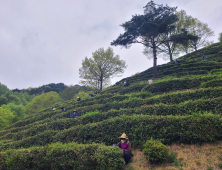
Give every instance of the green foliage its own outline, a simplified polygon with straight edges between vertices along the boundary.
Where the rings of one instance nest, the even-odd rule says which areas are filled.
[[[6,105],[2,105],[1,107],[5,109],[7,109],[11,111],[15,117],[14,116],[13,123],[14,123],[26,117],[25,108],[22,104],[18,105],[15,105],[14,103],[10,103]]]
[[[168,162],[171,163],[172,163],[176,160],[177,154],[176,152],[171,152],[168,156]]]
[[[0,169],[15,169],[21,167],[24,169],[87,169],[112,169],[111,164],[113,164],[115,169],[121,169],[124,163],[120,153],[122,153],[120,149],[115,153],[120,157],[116,157],[114,151],[108,150],[116,147],[104,147],[98,151],[93,149],[96,144],[91,145],[93,142],[111,145],[118,142],[118,138],[124,131],[127,135],[134,149],[140,148],[144,145],[144,141],[150,140],[152,138],[159,140],[164,144],[180,143],[203,143],[222,139],[222,109],[221,105],[222,101],[222,88],[220,82],[222,76],[221,65],[222,60],[220,52],[222,49],[217,43],[199,51],[200,55],[205,54],[208,60],[201,63],[201,57],[196,59],[194,53],[189,54],[179,59],[179,63],[176,68],[174,63],[169,63],[158,67],[159,75],[165,79],[155,79],[153,84],[147,86],[147,81],[153,73],[153,69],[149,69],[141,73],[129,78],[130,86],[125,89],[121,83],[115,85],[106,89],[95,97],[91,98],[88,94],[94,92],[84,92],[85,98],[81,96],[82,100],[77,102],[76,97],[72,100],[54,104],[47,106],[43,106],[39,113],[33,114],[7,127],[0,131]],[[29,101],[27,93],[8,91],[0,96],[4,101],[14,103],[13,106],[20,102],[24,105]],[[183,165],[181,161],[176,159],[176,154],[172,153],[166,156],[169,162],[173,162],[172,165],[179,168]],[[70,116],[73,109],[78,110],[80,116],[74,119],[66,119]],[[68,112],[61,113],[60,109],[63,105]],[[197,89],[201,87],[213,87],[217,85],[217,88]],[[82,145],[74,144],[68,142],[73,142],[82,143]],[[10,95],[16,96],[20,99],[13,99]],[[63,144],[50,145],[57,142],[62,142]],[[56,112],[52,111],[52,106],[56,108]],[[27,148],[31,146],[38,146],[40,147]],[[9,107],[9,103],[3,107]],[[94,159],[92,163],[89,158]],[[200,75],[208,73],[206,76]],[[162,94],[166,92],[170,92],[167,94]],[[109,163],[110,159],[114,161]],[[124,79],[119,82],[126,81]]]
[[[81,101],[82,105],[78,105],[82,107],[74,107],[73,104],[65,105],[66,109],[70,110],[77,109],[81,115],[85,114],[86,112],[90,112],[94,110],[100,110],[101,112],[105,112],[109,111],[114,108],[116,109],[127,108],[129,110],[121,110],[121,112],[114,111],[111,115],[118,116],[122,114],[134,114],[167,115],[171,114],[174,115],[183,115],[190,114],[190,110],[197,111],[205,111],[217,113],[221,113],[222,111],[220,105],[222,93],[222,88],[216,88],[214,89],[210,88],[208,89],[202,89],[194,91],[188,91],[180,93],[180,92],[157,96],[147,99],[141,99],[130,101],[121,102],[115,103],[110,103],[110,101],[115,100],[120,101],[126,99],[119,96],[110,98],[112,100],[106,100],[102,98],[99,100],[97,100],[107,104],[100,105],[93,102],[96,105],[86,106],[92,99],[87,102]],[[44,112],[28,118],[23,121],[17,122],[10,127],[17,127],[24,126],[28,124],[48,118],[55,119],[53,120],[70,117],[72,113],[70,112],[61,113],[59,110],[56,114],[50,110],[50,111],[44,113]],[[216,97],[220,97],[216,99],[208,99]],[[104,118],[106,118],[106,114],[104,114]],[[135,107],[142,107],[139,109]],[[135,108],[131,110],[128,108]],[[118,100],[119,97],[122,100]],[[174,105],[178,103],[180,105]],[[197,99],[204,98],[201,100]],[[191,101],[194,100],[199,100],[197,101]],[[160,103],[165,103],[165,105]]]
[[[9,109],[5,109],[1,107],[0,108],[0,130],[5,127],[13,123],[13,120],[15,116],[13,114]]]
[[[0,106],[4,104],[6,104],[13,103],[18,105],[23,103],[22,102],[20,98],[15,95],[14,95],[12,91],[11,91],[7,92],[7,93],[0,96]]]
[[[221,98],[193,101],[185,102],[178,105],[167,105],[161,104],[148,106],[146,105],[141,107],[130,109],[110,110],[106,113],[102,113],[98,111],[90,112],[86,112],[86,114],[82,115],[82,111],[80,110],[81,117],[74,119],[64,119],[53,120],[49,118],[44,120],[45,121],[37,123],[29,125],[26,124],[31,123],[30,120],[34,119],[27,119],[21,123],[23,124],[27,126],[19,127],[21,128],[9,129],[8,131],[0,132],[1,139],[7,139],[20,140],[37,134],[46,130],[62,130],[70,128],[80,124],[85,125],[89,123],[94,123],[124,115],[132,116],[133,115],[163,115],[186,115],[201,116],[200,112],[204,112],[209,111],[215,113],[222,113],[222,109],[219,104],[222,102],[222,98]],[[69,117],[71,116],[71,113],[68,113]],[[55,119],[57,116],[52,118]],[[22,122],[19,122],[16,124],[20,123]]]
[[[222,86],[222,79],[217,79],[219,80],[213,80],[202,83],[201,86],[202,88],[215,87]]]
[[[71,87],[66,87],[65,90],[61,91],[59,94],[62,100],[63,99],[64,101],[74,99],[74,96],[80,92],[81,90],[85,90],[87,89],[83,86],[69,86]]]
[[[210,40],[209,42],[209,37],[212,37],[214,34],[214,32],[209,28],[207,24],[200,21],[196,18],[193,18],[193,17],[186,14],[186,11],[182,10],[178,12],[177,11],[177,16],[178,16],[180,20],[176,23],[176,27],[178,30],[182,30],[183,29],[187,31],[188,31],[188,33],[194,36],[197,36],[197,38],[192,39],[194,40],[189,40],[186,44],[185,46],[181,46],[180,50],[185,52],[187,53],[191,51],[195,51],[197,55],[198,54],[197,49],[201,48],[199,47],[204,47],[208,46],[213,43]]]
[[[75,101],[77,98],[78,97],[82,98],[80,99],[83,100],[91,98],[89,95],[90,93],[93,94],[95,93],[93,91],[89,91],[85,92],[84,91],[80,91],[80,92],[77,93],[79,94],[75,94],[74,99]],[[82,102],[82,101],[81,100],[81,102]]]
[[[161,38],[165,33],[166,35],[171,33],[175,28],[173,25],[177,20],[178,22],[178,17],[175,15],[176,7],[172,7],[160,5],[155,4],[153,1],[151,1],[147,3],[147,4],[144,8],[144,15],[134,15],[131,20],[126,22],[121,25],[124,29],[126,31],[122,34],[120,34],[118,38],[111,43],[111,45],[117,46],[118,45],[125,47],[130,47],[132,44],[137,43],[143,44],[146,47],[152,49],[153,53],[154,65],[153,71],[154,69],[154,75],[153,73],[154,78],[157,78],[157,68],[156,63],[157,57],[157,53],[161,51],[161,47],[167,42],[170,40]],[[154,38],[157,41],[153,41]]]
[[[134,148],[140,148],[143,144],[144,140],[148,140],[152,137],[156,139],[160,139],[164,144],[181,143],[200,143],[208,141],[213,141],[222,138],[222,120],[220,115],[204,114],[199,116],[154,116],[139,115],[129,116],[122,116],[108,119],[97,123],[93,123],[84,125],[79,125],[60,131],[48,130],[35,136],[28,137],[21,140],[9,143],[3,144],[1,149],[5,150],[9,148],[13,148],[28,147],[36,145],[36,146],[40,146],[56,142],[68,143],[73,141],[79,143],[85,144],[89,144],[93,142],[101,143],[105,143],[107,145],[111,145],[118,142],[118,136],[120,136],[122,131],[126,132]],[[56,122],[53,126],[57,128]],[[121,132],[117,130],[114,129],[121,129]],[[72,124],[71,119],[69,124]],[[47,127],[47,124],[44,125]]]
[[[164,162],[167,158],[169,150],[166,146],[159,141],[157,140],[155,140],[151,138],[151,139],[147,141],[144,145],[143,153],[144,153],[147,158],[151,163],[155,163],[159,164]]]
[[[66,87],[67,86],[62,83],[60,83],[54,84],[56,83],[52,83],[50,84],[44,85],[37,88],[31,88],[31,87],[27,89],[21,89],[23,90],[15,89],[11,91],[15,92],[19,92],[18,93],[22,92],[26,92],[30,95],[39,95],[43,93],[47,93],[53,91],[59,93],[59,92],[64,90]]]
[[[85,145],[73,143],[66,144],[64,145],[60,143],[54,144],[42,147],[34,147],[27,149],[20,149],[16,151],[14,150],[9,150],[0,154],[0,170],[7,170],[11,169],[16,170],[27,169],[31,170],[42,169],[65,170],[71,169],[86,170],[94,169],[97,170],[109,170],[116,169],[120,170],[123,169],[124,161],[122,157],[122,151],[117,147],[108,147],[102,144],[95,144]]]
[[[107,83],[111,77],[120,76],[124,71],[124,70],[127,66],[125,61],[121,60],[120,59],[119,55],[115,55],[113,49],[109,47],[105,51],[103,47],[97,50],[92,54],[92,58],[87,58],[86,56],[82,63],[82,67],[79,70],[80,78],[85,79],[82,83],[89,86],[93,88],[97,88],[101,90],[102,90],[104,85],[105,85],[105,81]]]
[[[8,90],[10,89],[6,88],[8,87],[0,83],[0,96],[3,94],[5,94],[10,91]]]
[[[51,107],[57,102],[60,100],[59,94],[55,92],[52,91],[48,93],[44,93],[39,96],[36,96],[30,103],[25,106],[26,112],[29,116],[30,115],[37,113],[44,108]]]
[[[21,101],[24,106],[28,104],[30,101],[31,103],[31,100],[36,96],[34,95],[30,95],[26,92],[13,92],[13,96],[14,95],[20,98]]]

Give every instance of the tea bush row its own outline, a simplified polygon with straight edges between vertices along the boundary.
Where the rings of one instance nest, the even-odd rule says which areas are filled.
[[[119,169],[119,170],[123,169],[125,163],[122,157],[122,151],[117,147],[108,147],[102,144],[90,144],[86,145],[73,143],[65,144],[55,143],[57,144],[52,144],[47,146],[39,147],[33,147],[28,149],[10,150],[0,153],[0,170],[26,170],[24,169],[32,170],[66,170],[70,169],[87,170],[110,170]]]
[[[52,143],[60,142],[64,143],[75,142],[85,144],[89,144],[94,142],[99,143],[104,143],[107,145],[111,145],[118,142],[118,137],[124,132],[128,135],[131,142],[134,148],[142,148],[144,140],[148,140],[152,137],[155,139],[161,139],[163,143],[167,144],[178,143],[199,143],[208,141],[212,141],[216,140],[221,139],[222,135],[222,120],[220,115],[204,114],[203,115],[197,114],[199,115],[181,116],[153,116],[143,115],[123,116],[112,118],[96,123],[89,124],[85,125],[80,125],[64,130],[56,132],[57,131],[47,131],[38,135],[26,138],[20,141],[17,141],[1,145],[1,150],[6,150],[10,148],[14,149],[22,147],[41,146]]]
[[[117,93],[124,94],[142,90],[143,91],[149,91],[153,93],[160,92],[166,92],[174,90],[186,89],[191,88],[197,88],[201,86],[201,83],[215,79],[219,79],[222,77],[219,75],[215,75],[217,76],[204,76],[192,78],[187,78],[187,77],[179,79],[180,78],[176,78],[171,80],[163,81],[156,83],[154,82],[153,84],[149,85],[147,85],[147,82],[141,83],[143,84],[137,84],[139,83],[133,84],[133,85],[126,88],[124,88],[121,86],[120,85],[118,91],[117,89],[113,90],[111,89],[107,92],[112,93]]]
[[[185,92],[176,92],[164,95],[156,96],[146,99],[138,99],[120,102],[112,103],[100,104],[83,107],[77,108],[73,108],[78,110],[80,115],[82,115],[86,113],[87,112],[91,112],[95,110],[99,110],[101,112],[106,112],[111,109],[115,109],[114,108],[119,110],[121,108],[132,108],[139,107],[143,105],[151,105],[160,103],[171,104],[178,104],[185,101],[190,100],[196,100],[201,98],[205,99],[210,98],[214,98],[222,96],[222,87],[217,87],[219,88],[212,88],[204,89],[192,90],[194,91],[189,90]],[[72,113],[68,112],[64,112],[64,113],[57,112],[57,114],[51,111],[51,112],[46,113],[38,116],[34,118],[31,118],[25,121],[21,121],[14,124],[14,127],[18,127],[27,125],[31,123],[45,119],[50,118],[53,120],[70,117]],[[69,110],[73,109],[71,105],[70,107]]]
[[[222,103],[222,97],[219,98],[193,101],[188,101],[184,103],[177,104],[171,105],[162,104],[154,105],[149,105],[151,106],[145,105],[144,106],[137,108],[129,109],[111,110],[105,113],[93,112],[89,114],[86,114],[77,118],[73,119],[59,119],[55,121],[47,120],[49,121],[43,124],[32,126],[31,128],[15,133],[9,133],[1,137],[0,140],[5,139],[21,140],[21,139],[36,135],[44,131],[49,130],[62,130],[70,128],[74,126],[82,124],[85,125],[85,124],[98,122],[111,118],[117,117],[123,115],[134,115],[132,114],[141,115],[139,114],[148,115],[163,115],[161,116],[170,115],[188,115],[193,113],[194,112],[211,112],[215,114],[221,114],[222,112],[221,101]]]

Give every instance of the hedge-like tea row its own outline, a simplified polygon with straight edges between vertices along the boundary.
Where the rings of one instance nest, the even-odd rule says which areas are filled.
[[[19,140],[32,136],[37,135],[37,134],[47,130],[62,130],[67,129],[74,126],[82,124],[85,125],[85,124],[98,122],[111,118],[124,115],[131,115],[135,114],[140,115],[140,114],[147,115],[163,115],[161,116],[168,115],[188,115],[195,111],[206,112],[206,111],[211,112],[215,114],[221,114],[222,112],[221,101],[222,103],[222,97],[219,97],[221,98],[202,100],[192,101],[190,101],[176,105],[169,105],[163,104],[153,105],[149,106],[145,105],[139,108],[128,109],[114,110],[109,111],[104,113],[95,113],[87,114],[77,118],[73,119],[61,119],[51,122],[50,119],[47,123],[34,126],[30,129],[15,133],[10,133],[6,135],[1,137],[0,139],[8,139]]]
[[[218,79],[220,80],[213,80],[205,82],[201,84],[201,87],[206,88],[211,87],[215,87],[222,86],[222,79]]]
[[[92,144],[86,145],[73,143],[63,144],[58,143],[42,147],[33,147],[28,149],[10,150],[0,153],[0,169],[3,170],[69,170],[73,169],[80,170],[119,170],[123,169],[125,163],[122,155],[122,151],[117,147],[106,146],[102,144]]]
[[[147,82],[142,83],[138,84],[133,84],[133,85],[126,88],[121,87],[123,86],[118,85],[119,88],[115,88],[113,89],[111,88],[106,92],[111,93],[118,93],[123,94],[130,93],[136,91],[138,91],[142,89],[144,91],[149,91],[153,93],[160,92],[167,92],[172,90],[176,90],[192,88],[196,88],[201,87],[201,83],[215,79],[219,79],[222,77],[219,75],[213,75],[209,76],[204,76],[192,78],[187,77],[178,79],[178,78],[173,79],[171,80],[163,81],[156,83],[154,82],[153,84],[149,85],[147,85]],[[199,73],[200,72],[196,73],[199,74]],[[147,81],[146,78],[145,80]]]
[[[96,123],[89,124],[85,125],[80,125],[64,130],[56,132],[57,131],[47,131],[41,134],[18,141],[13,142],[4,144],[1,146],[1,150],[13,149],[22,147],[41,146],[52,143],[60,142],[65,143],[73,142],[73,141],[78,143],[89,144],[93,142],[100,143],[104,143],[107,145],[111,145],[118,142],[118,137],[123,132],[127,133],[132,144],[134,148],[138,148],[142,146],[143,142],[153,137],[155,139],[161,139],[165,144],[180,143],[191,143],[211,141],[222,138],[222,121],[220,115],[216,115],[208,114],[201,115],[197,115],[183,116],[151,116],[143,115],[123,116],[112,118]]]
[[[221,55],[217,53],[220,52],[222,49],[222,47],[217,43],[215,44],[214,44],[208,48],[205,48],[198,50],[199,56],[199,58],[197,58],[194,52],[192,53],[187,54],[182,57],[181,57],[178,59],[179,65],[184,67],[185,68],[193,67],[193,66],[197,67],[202,66],[211,66],[214,64],[210,64],[214,62],[207,61],[207,65],[206,62],[196,62],[196,61],[201,61],[201,56],[204,55],[214,54],[221,58]],[[135,82],[144,77],[146,78],[142,79],[147,81],[148,78],[152,78],[153,68],[150,68],[132,77],[128,77],[123,79],[116,83],[116,85],[120,84],[120,83],[125,81],[127,78],[131,83],[134,82]],[[158,72],[159,73],[160,71],[169,69],[175,66],[174,62],[169,62],[171,63],[164,64],[160,66],[157,66]],[[214,60],[218,61],[219,60],[215,57],[210,57],[210,60]],[[163,76],[160,74],[158,74],[159,79],[161,77]],[[190,62],[186,62],[191,60],[197,60],[194,62],[195,61]],[[209,56],[208,55],[206,59],[208,60]],[[221,65],[219,63],[215,63],[215,65],[217,64]],[[196,64],[198,65],[195,65]],[[176,73],[176,70],[175,71]]]
[[[138,99],[120,102],[103,104],[97,105],[88,106],[79,108],[74,108],[78,110],[80,115],[82,115],[86,113],[87,112],[91,112],[95,110],[99,110],[101,112],[106,112],[111,109],[129,108],[133,108],[138,107],[144,105],[151,105],[160,103],[171,104],[176,104],[189,100],[197,100],[201,98],[205,99],[210,98],[214,98],[222,96],[222,87],[218,87],[220,88],[215,88],[201,89],[193,91],[188,91],[180,93],[179,92],[175,93],[171,93],[166,95],[155,96],[148,99]],[[51,118],[53,120],[70,117],[72,113],[68,112],[55,114],[56,113],[50,112],[49,112],[30,119],[25,121],[21,121],[14,124],[14,127],[18,126],[16,127],[24,126],[31,123],[42,120],[47,118]]]
[[[188,79],[190,78],[180,79],[176,79],[165,81],[160,82],[158,83],[154,83],[150,85],[145,86],[142,90],[143,91],[149,91],[153,93],[160,92],[166,92],[175,90],[188,89],[193,88],[197,88],[201,86],[201,83],[212,80],[219,79],[222,77],[220,76],[206,76],[197,78]]]
[[[59,141],[65,143],[72,141],[80,143],[86,143],[97,142],[104,143],[108,145],[118,142],[118,139],[116,139],[120,134],[124,132],[128,135],[133,147],[137,148],[143,144],[143,142],[153,137],[155,139],[161,139],[166,144],[171,144],[174,142],[192,143],[201,142],[211,141],[222,138],[222,123],[221,116],[210,115],[188,116],[165,116],[167,117],[159,116],[148,116],[142,115],[140,116],[136,115],[134,116],[124,116],[106,120],[102,122],[92,124],[84,125],[86,126],[81,125],[62,131],[58,133],[54,137],[54,142]]]
[[[79,112],[81,115],[86,113],[87,112],[91,112],[95,110],[98,110],[102,112],[105,112],[112,109],[118,109],[118,110],[122,108],[133,108],[138,107],[144,105],[151,105],[160,103],[171,104],[178,104],[185,101],[190,100],[197,100],[201,98],[204,99],[210,98],[214,98],[222,96],[222,87],[217,87],[219,88],[210,88],[206,89],[190,90],[183,92],[176,92],[168,94],[157,96],[152,97],[147,99],[138,99],[127,101],[120,102],[116,103],[109,103],[101,105],[96,105],[88,106],[80,108],[77,108]],[[57,119],[71,116],[71,113],[64,113],[62,114],[56,115],[51,118],[53,119]]]
[[[181,62],[183,63],[177,65],[173,64],[169,64],[165,66],[158,68],[158,78],[160,78],[164,76],[169,75],[182,76],[187,74],[192,75],[205,74],[206,74],[210,71],[216,68],[220,68],[222,67],[220,63],[214,62],[201,62],[189,63],[185,63]],[[147,81],[148,79],[153,77],[153,70],[151,69],[148,71],[142,72],[137,75],[136,75],[133,77],[131,77],[127,78],[129,82],[133,83],[137,83],[140,81]],[[126,79],[123,79],[119,81],[121,82],[117,82],[116,85],[118,85],[122,83]]]
[[[10,126],[5,128],[4,130],[10,131],[15,129],[14,133],[15,132],[18,131],[14,128],[17,127],[26,126],[37,121],[40,121],[45,119],[50,118],[53,116],[62,114],[60,110],[58,110],[55,112],[54,112],[51,110],[44,113],[40,113],[26,119],[21,120]],[[151,97],[152,95],[152,93],[148,92],[139,92],[141,93],[136,93],[129,95],[126,96],[116,95],[110,98],[101,99],[98,103],[109,103],[115,101],[120,101],[128,99],[130,99],[130,97],[144,98]],[[64,107],[68,110],[69,114],[71,114],[70,111],[71,110],[74,108],[77,109],[72,105],[68,105]],[[97,103],[96,99],[94,103]],[[5,134],[4,131],[3,134]],[[0,134],[1,136],[1,131]]]

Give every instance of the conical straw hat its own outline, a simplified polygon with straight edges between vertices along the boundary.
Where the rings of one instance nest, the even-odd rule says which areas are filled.
[[[128,139],[125,133],[124,133],[118,138],[121,138]]]

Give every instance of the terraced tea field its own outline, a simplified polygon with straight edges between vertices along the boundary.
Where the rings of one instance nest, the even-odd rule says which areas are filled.
[[[158,79],[154,79],[153,84],[148,85],[146,81],[152,77],[152,68],[126,79],[130,82],[130,87],[124,88],[123,83],[126,78],[118,82],[114,85],[104,90],[93,98],[80,101],[70,101],[54,105],[57,109],[54,113],[50,108],[46,108],[37,114],[28,117],[0,131],[0,169],[3,170],[13,169],[17,170],[24,169],[59,169],[57,170],[66,169],[113,169],[136,168],[133,166],[125,166],[121,150],[111,145],[120,142],[118,138],[122,133],[126,133],[135,151],[143,148],[143,144],[150,138],[159,139],[170,147],[176,146],[195,144],[202,144],[222,140],[222,119],[221,115],[222,111],[222,47],[216,43],[209,47],[200,50],[198,59],[193,52],[178,59],[179,64],[169,63],[164,65],[158,66]],[[68,119],[72,114],[73,109],[78,110],[80,116],[73,119]],[[66,108],[67,112],[61,113],[60,109],[62,106]],[[201,62],[201,55],[206,55],[206,60]],[[219,168],[219,161],[217,161],[214,166]],[[136,161],[135,157],[132,161]]]

